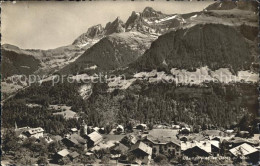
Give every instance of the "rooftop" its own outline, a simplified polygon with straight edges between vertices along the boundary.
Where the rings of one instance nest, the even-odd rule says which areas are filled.
[[[67,139],[74,143],[75,144],[85,144],[86,142],[86,140],[79,135],[75,133],[75,134],[70,135],[68,138],[65,139]]]
[[[91,133],[87,136],[94,142],[96,142],[100,140],[101,138],[102,140],[102,135],[101,135],[97,132],[95,131]]]
[[[60,151],[59,150],[58,154],[63,157],[67,156],[69,153],[70,152],[66,149],[64,149]]]
[[[131,151],[137,150],[138,149],[144,152],[149,155],[153,154],[152,153],[152,148],[147,145],[144,143],[140,141],[140,142],[137,143],[131,147]]]
[[[244,155],[245,156],[259,151],[257,149],[253,147],[248,144],[245,143],[229,150],[232,154],[236,156],[240,155]]]
[[[75,151],[69,154],[70,157],[75,158],[79,156],[79,154]]]
[[[196,146],[205,151],[208,153],[211,153],[211,143],[208,141],[190,141],[186,142],[181,142],[181,150],[184,151],[191,148],[196,147]]]
[[[151,141],[156,144],[165,144],[171,142],[173,142],[175,144],[180,145],[180,141],[178,140],[176,136],[178,132],[177,130],[167,129],[154,129],[150,131],[147,137],[147,139]]]

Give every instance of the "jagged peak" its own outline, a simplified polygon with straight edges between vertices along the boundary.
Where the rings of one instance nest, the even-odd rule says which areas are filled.
[[[101,24],[96,24],[98,25],[90,26],[92,27],[88,28],[88,31],[95,29],[100,30],[104,29],[103,28]]]
[[[157,17],[162,15],[164,14],[160,11],[157,11],[155,10],[151,7],[146,7],[141,14],[142,17]]]
[[[146,12],[156,12],[156,10],[155,10],[151,7],[145,7],[143,11],[143,13]]]
[[[107,35],[111,35],[109,34],[123,32],[124,30],[124,22],[119,18],[121,17],[117,17],[112,23],[110,22],[107,23],[105,29],[106,32],[104,33]]]

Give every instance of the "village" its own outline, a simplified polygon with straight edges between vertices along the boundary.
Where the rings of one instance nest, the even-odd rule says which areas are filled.
[[[260,151],[259,140],[260,134],[256,134],[250,135],[248,131],[222,130],[213,129],[195,130],[191,126],[183,124],[163,124],[149,125],[141,123],[139,124],[133,124],[133,127],[125,126],[118,124],[114,125],[109,133],[105,133],[105,127],[89,126],[83,121],[80,128],[72,128],[63,136],[47,134],[42,127],[35,128],[27,127],[23,127],[19,128],[15,125],[15,134],[20,138],[20,142],[33,138],[36,144],[43,140],[47,144],[57,143],[61,146],[55,150],[55,152],[49,155],[46,164],[54,165],[81,164],[107,164],[116,165],[135,164],[139,165],[170,164],[172,165],[180,163],[205,164],[209,163],[224,164],[244,163],[249,164],[255,164],[259,161]]]

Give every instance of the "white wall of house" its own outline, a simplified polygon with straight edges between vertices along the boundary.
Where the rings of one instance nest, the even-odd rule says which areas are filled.
[[[41,137],[43,137],[43,132],[38,132],[40,133],[36,133],[32,135],[30,136],[33,137],[34,137],[38,139]]]

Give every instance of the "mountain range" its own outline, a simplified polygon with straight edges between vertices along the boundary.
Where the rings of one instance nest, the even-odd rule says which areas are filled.
[[[2,92],[5,100],[3,106],[4,110],[3,126],[11,128],[16,121],[20,126],[42,126],[49,131],[55,131],[56,126],[66,122],[54,123],[52,127],[46,123],[46,119],[56,118],[47,108],[51,105],[66,105],[88,123],[88,125],[102,127],[112,123],[123,124],[128,124],[130,119],[136,120],[142,123],[152,124],[173,123],[181,122],[195,126],[211,126],[210,129],[237,128],[250,131],[254,121],[249,118],[257,116],[258,104],[258,95],[259,69],[257,40],[258,28],[258,19],[257,4],[252,1],[223,1],[214,3],[201,11],[183,14],[165,14],[150,7],[146,7],[141,13],[133,11],[125,23],[118,17],[112,22],[108,22],[104,28],[101,24],[92,26],[67,46],[49,50],[38,50],[22,49],[8,44],[2,45]],[[29,85],[28,80],[13,82],[13,78],[18,78],[22,75],[35,74],[48,77],[38,84]],[[58,83],[53,86],[49,78],[54,75],[74,75],[70,77],[78,83]],[[85,82],[79,81],[86,79],[95,80],[101,72],[109,78],[103,83]],[[28,107],[28,105],[36,105],[35,109]]]
[[[184,14],[165,14],[150,7],[146,7],[142,12],[135,12],[134,10],[125,23],[118,17],[112,22],[108,22],[104,28],[101,24],[91,26],[88,30],[73,41],[71,45],[48,50],[41,50],[23,49],[7,44],[2,45],[2,75],[4,84],[10,77],[14,76],[34,74],[49,76],[54,73],[69,74],[76,74],[101,72],[114,71],[133,74],[137,72],[156,70],[161,70],[168,72],[173,68],[190,70],[188,71],[194,71],[198,68],[205,66],[212,70],[216,70],[220,68],[229,68],[233,74],[241,70],[247,70],[256,71],[259,65],[257,59],[257,40],[258,26],[256,8],[256,2],[225,2],[216,2],[206,8],[202,11]],[[13,87],[11,91],[15,91],[17,87]]]

